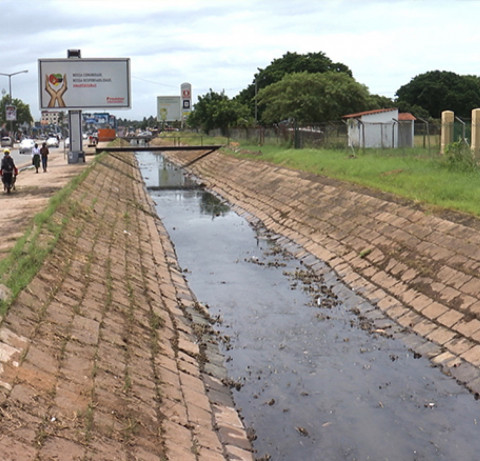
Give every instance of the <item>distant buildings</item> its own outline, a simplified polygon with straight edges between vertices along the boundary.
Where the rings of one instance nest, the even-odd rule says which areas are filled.
[[[58,126],[60,125],[61,117],[62,113],[58,111],[42,111],[41,114],[41,118],[40,122],[41,126],[55,125]]]

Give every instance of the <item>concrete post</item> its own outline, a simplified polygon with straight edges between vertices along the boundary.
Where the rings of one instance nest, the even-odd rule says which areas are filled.
[[[445,154],[445,150],[447,146],[453,142],[454,130],[454,111],[443,111],[441,115],[441,155]]]
[[[480,108],[472,109],[471,136],[471,146],[472,154],[478,164],[480,160]]]

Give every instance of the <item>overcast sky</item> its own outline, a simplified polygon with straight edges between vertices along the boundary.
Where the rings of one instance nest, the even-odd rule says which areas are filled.
[[[38,58],[67,58],[67,49],[81,49],[82,58],[131,58],[132,109],[111,111],[117,117],[136,119],[156,115],[156,96],[180,95],[181,82],[192,83],[193,103],[211,89],[233,97],[253,81],[255,73],[286,53],[324,52],[332,61],[346,64],[352,71],[355,79],[368,87],[371,93],[393,97],[398,89],[417,75],[432,70],[447,70],[462,75],[480,75],[480,0],[163,0],[0,0],[2,23],[0,27],[0,73],[8,73],[29,70],[11,78],[13,96],[30,105],[33,117],[38,120],[40,116],[38,89]],[[0,76],[0,90],[8,91],[8,77]]]

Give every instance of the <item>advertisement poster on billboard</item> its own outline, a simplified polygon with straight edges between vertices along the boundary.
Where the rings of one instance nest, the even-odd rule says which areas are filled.
[[[130,58],[106,58],[104,59],[39,59],[39,84],[40,108],[44,110],[61,108],[71,110],[77,110],[97,108],[124,109],[131,107],[130,66]]]
[[[181,120],[181,113],[180,108],[181,100],[179,96],[157,96],[157,121],[162,122],[173,122]]]
[[[5,108],[6,116],[6,120],[9,121],[16,121],[17,119],[17,113],[16,106],[11,105],[7,105]]]

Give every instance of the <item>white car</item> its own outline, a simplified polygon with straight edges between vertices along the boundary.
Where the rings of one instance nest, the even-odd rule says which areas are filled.
[[[47,147],[52,148],[54,147],[57,148],[59,147],[59,142],[57,138],[58,137],[49,137],[46,141],[46,143]]]
[[[1,147],[11,147],[13,146],[13,142],[12,138],[11,138],[7,136],[1,138]]]
[[[33,139],[25,138],[20,142],[19,147],[19,153],[22,154],[32,154],[33,146],[34,148],[35,143]]]

